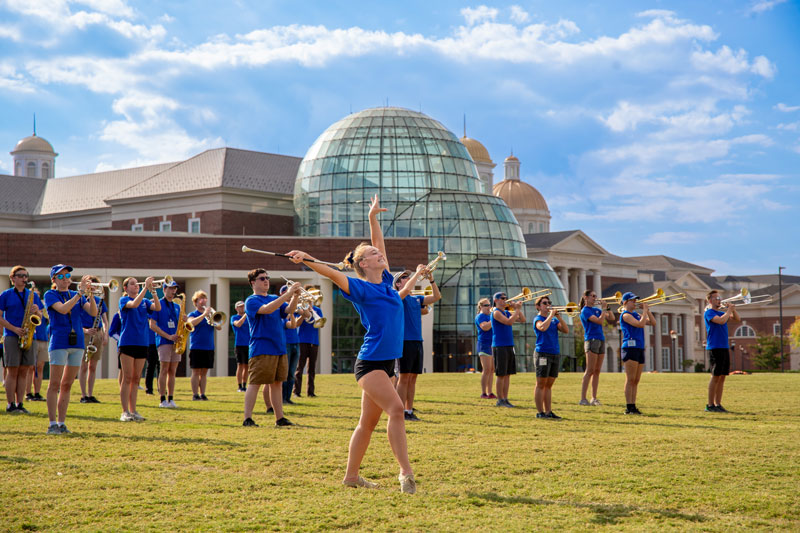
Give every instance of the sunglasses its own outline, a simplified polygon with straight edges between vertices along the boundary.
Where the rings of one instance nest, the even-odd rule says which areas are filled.
[[[14,276],[18,278],[28,278],[29,276],[28,274],[24,273],[16,273]]]
[[[254,279],[261,281],[266,281],[270,280],[270,277],[268,276],[260,276]]]
[[[71,277],[71,273],[68,273],[64,274],[57,274],[55,277],[60,280],[66,279],[70,279]]]
[[[503,296],[498,299],[500,300],[505,300],[508,298],[505,296]]]
[[[544,301],[540,302],[540,305],[549,305],[552,303],[549,301]]]
[[[481,304],[481,307],[490,307],[490,305],[488,304]]]

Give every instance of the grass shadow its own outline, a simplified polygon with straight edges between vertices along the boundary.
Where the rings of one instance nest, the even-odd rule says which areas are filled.
[[[70,438],[74,439],[95,438],[120,439],[135,442],[151,442],[155,441],[172,444],[199,444],[234,447],[239,448],[248,446],[248,444],[232,441],[216,439],[204,438],[182,437],[176,438],[162,436],[144,435],[133,435],[113,434],[98,432],[73,432],[69,435],[58,437],[61,438]],[[10,431],[9,434],[13,434],[21,436],[38,437],[45,434],[45,432],[19,431]]]

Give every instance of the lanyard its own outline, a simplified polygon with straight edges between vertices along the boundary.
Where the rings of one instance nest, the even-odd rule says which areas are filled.
[[[23,288],[23,291],[21,293],[15,289],[14,292],[16,293],[21,302],[23,309],[24,310],[26,306],[25,294],[27,290],[26,288]]]
[[[174,303],[172,302],[167,301],[166,298],[162,298],[162,299],[169,314],[169,318],[172,320],[176,323],[177,323],[177,319],[175,315]]]

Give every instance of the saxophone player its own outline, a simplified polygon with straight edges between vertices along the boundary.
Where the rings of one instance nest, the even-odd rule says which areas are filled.
[[[182,354],[176,353],[175,342],[178,338],[177,329],[181,314],[181,306],[174,301],[178,290],[178,282],[172,281],[163,285],[164,296],[161,300],[161,310],[151,313],[149,323],[151,330],[155,332],[160,370],[158,381],[158,389],[160,397],[159,407],[168,408],[176,408],[174,401],[175,380],[177,368],[181,360]]]
[[[0,324],[4,329],[4,366],[6,370],[5,383],[7,402],[6,413],[28,413],[23,404],[25,395],[27,377],[35,362],[35,342],[30,342],[28,346],[21,347],[21,342],[28,334],[33,325],[24,323],[32,314],[41,318],[42,301],[34,291],[27,287],[29,275],[25,266],[17,265],[11,269],[9,276],[13,286],[0,294]]]

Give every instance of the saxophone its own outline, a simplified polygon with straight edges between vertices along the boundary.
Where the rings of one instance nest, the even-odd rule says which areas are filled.
[[[23,334],[19,340],[19,348],[24,351],[29,349],[32,346],[34,334],[36,329],[42,322],[41,318],[32,312],[34,293],[32,286],[26,286],[29,290],[28,298],[26,303],[25,312],[22,324]]]
[[[178,337],[174,344],[174,349],[176,354],[181,354],[186,350],[189,334],[194,330],[194,326],[189,322],[187,320],[185,313],[185,304],[186,298],[185,294],[181,294],[174,298],[180,300],[179,320],[177,326],[176,333]]]

